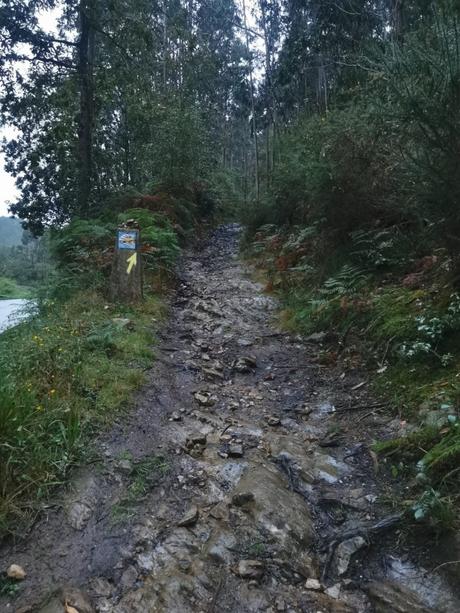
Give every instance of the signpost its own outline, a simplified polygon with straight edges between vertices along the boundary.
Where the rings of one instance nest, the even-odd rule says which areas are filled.
[[[126,227],[117,229],[116,242],[116,246],[112,271],[111,288],[111,297],[114,302],[137,302],[141,300],[143,296],[142,277],[142,263],[140,255],[140,235],[139,230],[128,223]]]

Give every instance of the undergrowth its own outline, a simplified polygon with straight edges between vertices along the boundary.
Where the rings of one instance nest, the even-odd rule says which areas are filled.
[[[19,519],[40,505],[52,487],[63,481],[72,465],[83,458],[89,437],[97,428],[113,419],[127,405],[131,394],[144,380],[144,372],[152,362],[153,326],[152,318],[157,319],[161,314],[161,303],[153,296],[137,306],[109,305],[99,293],[81,291],[64,303],[48,300],[41,305],[39,314],[33,314],[28,321],[2,334],[0,340],[0,531],[6,530],[13,518]]]
[[[24,322],[0,335],[0,535],[11,529],[18,530],[29,517],[33,517],[53,488],[67,480],[72,465],[83,460],[91,437],[129,405],[131,394],[145,381],[144,372],[152,365],[155,323],[163,314],[161,294],[172,275],[175,261],[179,253],[178,237],[166,215],[145,209],[131,209],[123,213],[108,213],[98,219],[73,221],[60,230],[53,230],[50,242],[56,268],[50,287],[41,289]],[[132,305],[113,304],[107,300],[113,256],[115,228],[129,219],[141,229],[145,300]]]
[[[376,442],[375,451],[409,467],[406,478],[413,482],[413,516],[417,521],[428,519],[438,527],[451,527],[455,522],[455,514],[452,510],[460,497],[460,426],[458,421],[460,406],[460,298],[451,279],[449,258],[445,255],[410,258],[405,270],[400,265],[407,256],[407,241],[399,241],[399,228],[373,231],[352,233],[347,246],[332,243],[318,224],[303,228],[291,226],[283,230],[271,224],[260,228],[249,245],[248,252],[265,274],[268,290],[277,292],[283,303],[282,319],[287,327],[307,335],[317,332],[326,332],[339,340],[343,351],[348,342],[358,349],[375,375],[373,385],[378,394],[387,398],[398,415],[418,426],[414,433],[399,439]]]
[[[0,300],[5,299],[25,299],[30,298],[32,293],[30,289],[19,285],[13,280],[6,277],[0,276]]]

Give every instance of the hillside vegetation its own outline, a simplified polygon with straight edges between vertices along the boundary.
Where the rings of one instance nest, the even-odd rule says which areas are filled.
[[[278,291],[285,304],[285,324],[308,335],[319,331],[328,334],[332,341],[329,359],[353,363],[358,351],[372,371],[374,389],[388,399],[397,415],[410,422],[409,437],[393,441],[377,441],[375,449],[390,456],[408,480],[415,478],[413,514],[417,520],[431,516],[434,521],[454,518],[459,498],[460,427],[459,423],[460,319],[459,273],[460,269],[459,215],[460,177],[457,151],[460,131],[457,107],[460,97],[459,14],[456,2],[382,3],[378,13],[367,2],[349,2],[350,11],[341,10],[337,4],[309,1],[302,7],[296,3],[286,12],[287,26],[270,84],[281,107],[274,106],[288,120],[271,141],[273,152],[264,148],[260,155],[267,158],[270,169],[263,182],[258,202],[247,215],[249,248],[268,278],[268,289]],[[306,30],[296,28],[303,14],[312,16]],[[302,83],[303,74],[310,74],[311,80]],[[339,342],[340,356],[334,350]]]

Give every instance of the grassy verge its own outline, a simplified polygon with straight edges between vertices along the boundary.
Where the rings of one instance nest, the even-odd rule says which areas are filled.
[[[126,407],[131,393],[144,382],[144,370],[151,366],[154,323],[162,313],[161,303],[154,297],[135,307],[125,307],[107,303],[99,293],[81,291],[65,302],[46,301],[41,305],[40,314],[0,335],[0,534],[39,507],[40,501],[48,495],[51,488],[64,480],[71,466],[82,458],[91,434],[100,426],[109,422]]]
[[[31,297],[32,293],[31,289],[26,287],[20,286],[13,280],[5,277],[0,277],[0,299],[26,299]]]

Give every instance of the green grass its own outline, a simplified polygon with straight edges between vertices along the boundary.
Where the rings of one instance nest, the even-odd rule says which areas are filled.
[[[161,316],[161,304],[153,297],[136,307],[124,307],[107,303],[99,293],[80,292],[66,302],[46,302],[41,305],[40,315],[0,335],[0,532],[7,530],[35,509],[55,485],[64,482],[71,466],[83,458],[91,437],[97,429],[109,423],[122,410],[128,407],[132,392],[144,382],[145,370],[152,364],[153,326],[152,319]],[[118,322],[118,318],[130,319],[129,325]]]
[[[12,279],[5,277],[0,276],[0,299],[26,299],[32,297],[32,290],[26,287],[20,286]]]

